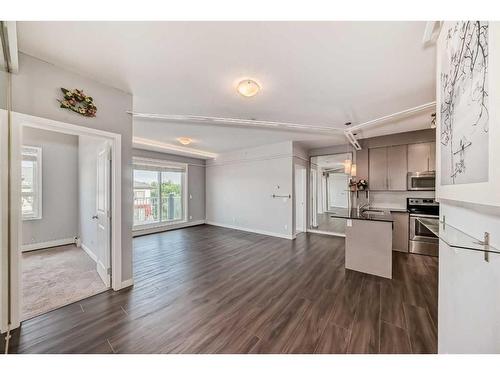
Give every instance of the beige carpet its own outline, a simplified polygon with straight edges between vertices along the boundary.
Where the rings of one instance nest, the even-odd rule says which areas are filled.
[[[101,292],[107,289],[97,273],[95,262],[81,249],[72,244],[48,249],[38,250],[22,253],[22,280],[23,292],[22,321]]]

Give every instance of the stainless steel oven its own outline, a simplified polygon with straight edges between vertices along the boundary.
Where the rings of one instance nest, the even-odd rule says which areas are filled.
[[[439,218],[439,204],[432,199],[428,198],[408,198],[407,202],[407,206],[409,213],[409,252],[426,255],[438,256],[439,241],[437,236],[433,233],[425,226],[418,221],[418,218],[425,218],[434,221],[438,224]]]
[[[426,215],[410,214],[409,248],[409,252],[420,254],[436,256],[438,255],[438,237],[435,235],[417,220],[420,217],[424,217],[430,220],[436,221],[436,224],[438,224],[439,218],[431,215]]]
[[[407,177],[407,191],[435,191],[435,171],[428,171],[426,172],[408,172]]]

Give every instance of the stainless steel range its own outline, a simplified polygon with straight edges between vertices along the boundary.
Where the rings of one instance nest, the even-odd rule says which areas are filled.
[[[436,225],[439,221],[439,204],[434,199],[428,198],[407,198],[407,209],[409,213],[409,251],[412,253],[435,256],[438,256],[439,241],[437,236],[435,235],[416,219],[423,217],[436,221]]]

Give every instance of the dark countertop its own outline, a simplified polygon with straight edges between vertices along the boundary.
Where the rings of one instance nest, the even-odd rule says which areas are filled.
[[[390,210],[386,209],[374,208],[370,208],[370,210],[374,210],[383,211],[382,213],[373,213],[363,212],[361,211],[358,215],[358,210],[355,208],[350,209],[348,208],[334,208],[327,212],[330,217],[347,219],[360,220],[380,221],[389,222],[394,222],[393,218],[390,212]]]

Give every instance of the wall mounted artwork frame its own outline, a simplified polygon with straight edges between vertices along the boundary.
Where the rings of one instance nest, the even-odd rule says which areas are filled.
[[[448,21],[442,23],[437,45],[436,109],[437,135],[437,178],[436,197],[440,200],[450,200],[494,206],[500,206],[500,36],[500,23],[479,21]]]

